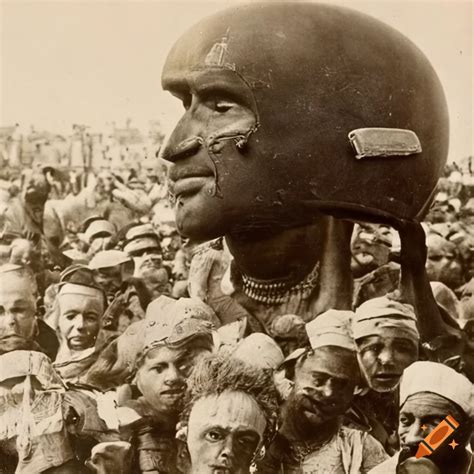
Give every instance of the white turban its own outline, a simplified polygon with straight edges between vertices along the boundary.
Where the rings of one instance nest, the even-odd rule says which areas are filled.
[[[417,393],[424,392],[429,392],[443,397],[455,403],[470,417],[474,417],[474,385],[463,375],[457,372],[453,369],[443,364],[429,361],[419,361],[410,365],[403,373],[400,388],[400,408],[404,405],[408,397]]]
[[[408,338],[418,340],[419,334],[417,327],[417,320],[412,306],[410,305],[391,300],[386,297],[380,297],[366,301],[356,309],[352,324],[353,337],[356,340],[363,337],[376,335],[380,334],[381,329],[396,329],[402,335]]]
[[[306,324],[305,327],[312,349],[316,349],[320,347],[331,346],[335,346],[345,348],[354,351],[356,350],[355,345],[350,330],[351,320],[354,314],[352,311],[329,310],[324,313],[319,315],[312,321]]]

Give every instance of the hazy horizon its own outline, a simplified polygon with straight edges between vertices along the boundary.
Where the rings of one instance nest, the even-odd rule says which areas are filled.
[[[121,127],[129,117],[134,125],[144,128],[149,120],[160,120],[165,132],[172,128],[181,111],[179,102],[161,90],[160,79],[161,69],[171,46],[186,29],[201,18],[226,6],[241,3],[234,1],[208,2],[177,2],[127,1],[80,2],[64,1],[47,2],[18,0],[0,2],[1,54],[0,88],[1,92],[0,126],[19,124],[23,126],[68,133],[73,123],[85,123],[96,129],[114,121]],[[472,3],[457,1],[354,1],[325,1],[343,5],[371,14],[400,30],[419,46],[432,62],[445,88],[451,119],[451,138],[450,159],[460,159],[473,153],[472,37]]]

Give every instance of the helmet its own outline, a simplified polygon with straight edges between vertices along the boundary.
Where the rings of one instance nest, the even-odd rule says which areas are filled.
[[[421,219],[427,210],[447,158],[449,127],[446,101],[438,78],[427,58],[413,43],[396,30],[373,18],[350,9],[322,4],[292,3],[262,3],[235,7],[210,16],[193,27],[178,40],[169,54],[163,70],[162,86],[173,92],[181,87],[196,89],[206,80],[217,88],[229,83],[226,94],[238,89],[256,118],[253,122],[200,135],[194,140],[182,130],[187,120],[182,119],[162,149],[162,157],[176,163],[181,159],[188,159],[194,145],[206,149],[215,167],[216,189],[224,191],[237,161],[244,170],[239,197],[243,207],[239,215],[234,208],[225,211],[235,222],[248,219],[247,225],[256,220],[273,224],[280,217],[300,222],[308,219],[319,208],[333,214],[374,220]]]

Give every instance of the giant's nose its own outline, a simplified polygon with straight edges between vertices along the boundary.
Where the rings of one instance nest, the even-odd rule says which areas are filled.
[[[180,119],[173,131],[165,141],[159,152],[159,158],[172,162],[175,162],[186,157],[191,156],[199,150],[203,143],[203,125],[193,112],[192,106]]]

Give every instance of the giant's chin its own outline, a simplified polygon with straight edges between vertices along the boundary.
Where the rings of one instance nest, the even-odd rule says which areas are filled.
[[[228,217],[224,211],[220,198],[213,196],[206,192],[206,188],[202,188],[198,193],[189,196],[179,196],[174,207],[177,228],[180,234],[193,240],[198,242],[202,242],[220,237],[224,235],[228,232]]]

